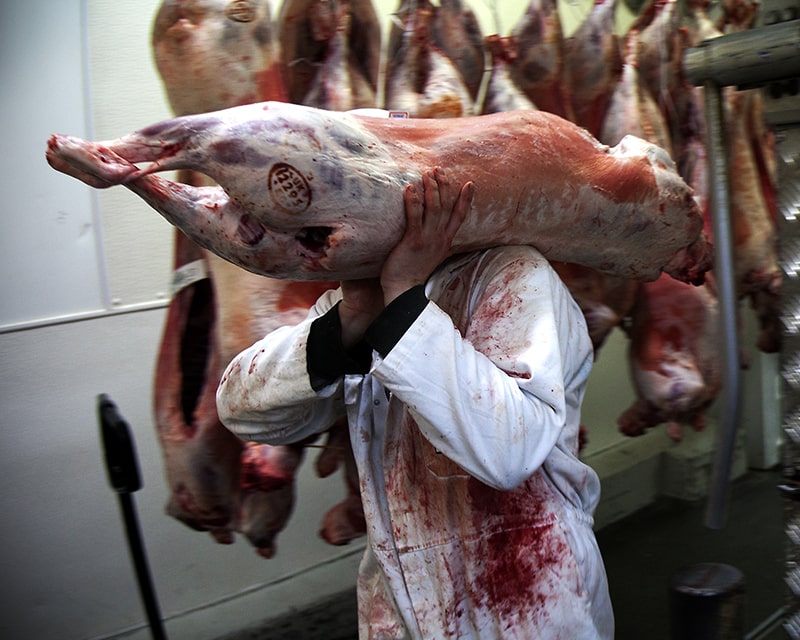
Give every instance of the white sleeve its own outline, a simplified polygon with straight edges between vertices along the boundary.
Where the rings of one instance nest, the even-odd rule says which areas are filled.
[[[493,275],[478,298],[463,338],[448,315],[432,302],[385,357],[376,359],[372,373],[408,407],[425,437],[438,450],[479,480],[497,489],[511,489],[522,483],[541,466],[555,445],[568,417],[567,403],[579,404],[582,393],[567,392],[577,378],[588,376],[592,354],[582,315],[550,267],[543,262],[510,267],[519,272],[511,279],[508,269]],[[576,340],[574,345],[565,344],[572,336]]]
[[[221,377],[216,396],[218,415],[223,424],[241,438],[275,445],[296,442],[327,429],[344,411],[340,380],[316,392],[311,385],[307,368],[306,346],[311,322],[332,307],[336,300],[336,292],[325,292],[305,320],[297,325],[281,327],[243,351],[232,360]]]

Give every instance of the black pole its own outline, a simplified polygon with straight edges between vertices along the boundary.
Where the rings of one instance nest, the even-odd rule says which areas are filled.
[[[141,598],[145,609],[153,640],[167,640],[145,552],[134,502],[131,494],[141,488],[141,480],[133,441],[128,424],[120,415],[116,406],[107,395],[102,394],[97,397],[98,405],[98,413],[108,475],[109,483],[118,495],[119,504],[125,527],[126,535],[137,578]]]

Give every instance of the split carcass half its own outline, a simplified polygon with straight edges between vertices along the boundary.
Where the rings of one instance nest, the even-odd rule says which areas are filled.
[[[164,460],[166,480],[171,491],[166,513],[197,530],[210,532],[218,542],[233,543],[233,532],[239,509],[239,472],[242,443],[221,424],[217,415],[215,397],[222,362],[213,329],[216,319],[211,284],[205,276],[203,250],[179,233],[175,238],[175,258],[176,272],[184,281],[174,294],[168,309],[157,360],[154,383],[154,409],[157,432]],[[199,272],[200,277],[187,278],[186,273]]]
[[[196,530],[207,531],[220,543],[233,543],[235,531],[244,534],[261,555],[268,558],[275,554],[276,536],[287,524],[294,507],[296,473],[304,455],[303,443],[296,446],[245,445],[219,422],[214,396],[224,367],[238,352],[276,327],[300,321],[320,294],[334,284],[322,282],[290,282],[261,277],[243,270],[201,249],[180,232],[175,238],[176,281],[180,283],[170,305],[159,352],[154,389],[156,423],[165,463],[165,472],[171,495],[166,512]],[[201,178],[182,176],[187,183]]]
[[[668,154],[661,148],[629,135],[612,149],[600,144],[580,127],[549,113],[528,110],[457,119],[395,119],[359,116],[279,103],[264,103],[164,121],[117,140],[97,144],[61,134],[50,137],[47,159],[55,168],[98,188],[125,184],[200,245],[244,268],[263,275],[300,280],[336,280],[377,276],[388,252],[396,245],[405,228],[403,192],[407,183],[419,184],[423,172],[433,166],[447,167],[451,180],[476,184],[474,203],[452,245],[453,253],[504,244],[532,244],[551,260],[575,262],[626,278],[653,280],[663,271],[685,281],[700,282],[711,265],[711,251],[702,233],[703,219],[690,189],[678,175]],[[180,167],[202,171],[221,186],[200,188],[176,183],[151,174]],[[135,162],[150,162],[141,169]]]

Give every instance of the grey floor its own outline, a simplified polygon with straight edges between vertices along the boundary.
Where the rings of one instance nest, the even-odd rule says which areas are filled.
[[[601,530],[597,535],[606,566],[617,625],[616,640],[669,640],[669,601],[670,583],[675,572],[698,563],[722,563],[731,565],[743,573],[745,581],[745,635],[752,640],[774,640],[787,637],[780,627],[755,634],[760,625],[778,611],[785,601],[784,566],[783,502],[777,488],[782,479],[779,471],[749,472],[732,485],[725,527],[720,530],[710,530],[703,523],[705,504],[663,499],[641,511]],[[273,622],[267,627],[230,637],[226,640],[353,640],[357,637],[355,592],[348,592],[320,603],[311,609]]]

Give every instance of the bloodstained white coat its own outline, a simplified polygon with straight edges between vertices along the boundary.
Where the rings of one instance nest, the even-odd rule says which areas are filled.
[[[306,371],[306,343],[312,319],[330,309],[340,297],[339,291],[323,294],[304,323],[277,330],[235,358],[224,373],[218,392],[218,408],[222,421],[241,437],[275,444],[292,442],[325,428],[346,410],[370,538],[359,576],[360,638],[467,639],[612,639],[613,621],[602,560],[591,528],[600,488],[596,473],[577,459],[581,401],[594,357],[583,315],[554,271],[534,248],[514,246],[467,254],[447,263],[430,277],[425,292],[431,301],[385,357],[374,352],[369,375],[347,375],[316,393]]]

